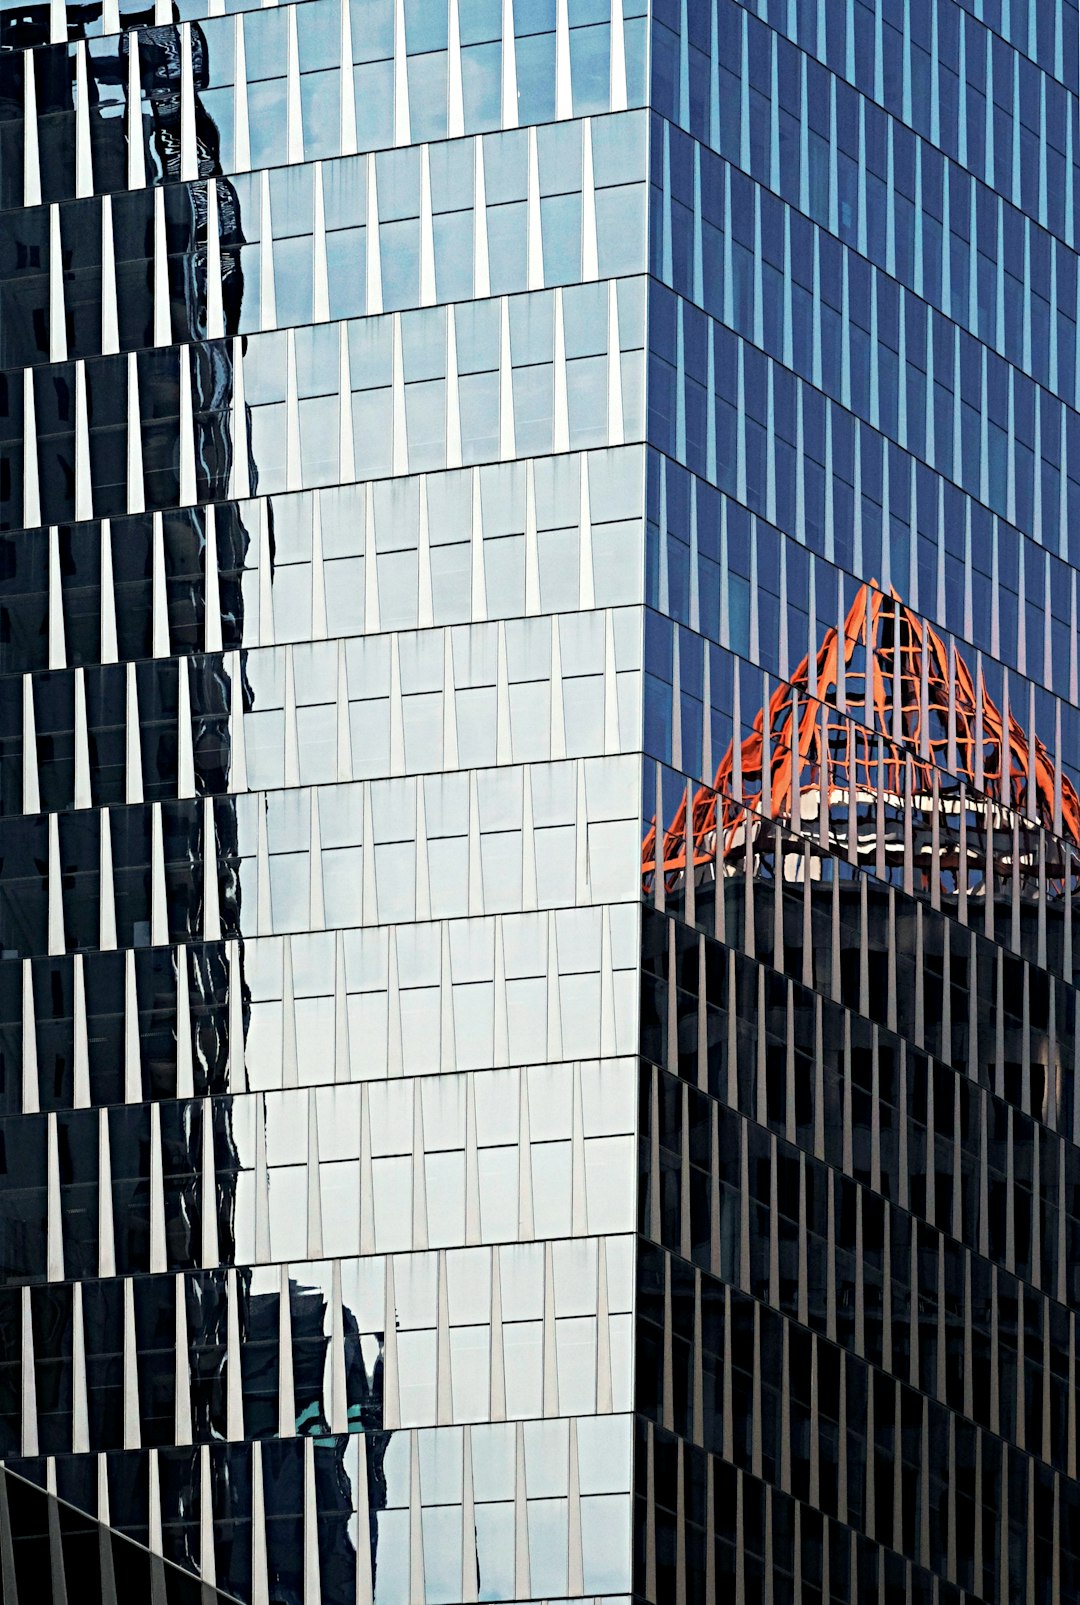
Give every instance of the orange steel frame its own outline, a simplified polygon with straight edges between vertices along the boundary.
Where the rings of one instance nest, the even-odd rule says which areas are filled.
[[[796,769],[799,792],[906,795],[910,772],[912,793],[932,794],[934,779],[955,775],[986,796],[1054,829],[1055,766],[1041,740],[1029,737],[1009,712],[1007,733],[1004,718],[981,682],[978,689],[964,657],[954,651],[952,674],[944,640],[892,594],[865,583],[856,594],[841,631],[830,626],[817,653],[811,681],[809,654],[770,699],[767,712],[762,708],[739,752],[742,785],[736,786],[736,751],[734,739],[718,767],[713,787],[700,786],[693,798],[691,823],[694,865],[712,864],[718,820],[727,848],[744,825],[746,806],[777,820],[793,817]],[[668,890],[674,890],[687,864],[687,807],[685,795],[663,838],[663,870]],[[1061,776],[1060,835],[1080,846],[1080,797],[1065,775]],[[647,890],[656,869],[656,819],[643,841],[643,869]],[[950,687],[955,736],[950,756]]]

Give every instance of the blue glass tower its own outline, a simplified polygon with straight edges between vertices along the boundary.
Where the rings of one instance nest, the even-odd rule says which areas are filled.
[[[650,248],[644,740],[644,925],[637,1333],[635,1582],[647,1600],[1054,1601],[1078,1590],[1076,1416],[1076,915],[1080,834],[1076,599],[1080,541],[1080,415],[1077,411],[1077,8],[1000,0],[751,0],[711,6],[654,4],[651,17]]]

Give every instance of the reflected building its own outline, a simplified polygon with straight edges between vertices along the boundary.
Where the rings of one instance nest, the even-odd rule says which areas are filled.
[[[750,734],[725,752],[711,786],[698,787],[689,806],[680,806],[664,835],[661,856],[666,895],[684,892],[691,869],[697,898],[718,875],[740,875],[764,853],[781,851],[774,824],[805,835],[811,855],[781,869],[784,880],[827,879],[826,861],[837,856],[902,885],[904,875],[926,895],[932,887],[953,911],[964,901],[1007,898],[1015,880],[1024,906],[1034,910],[1074,889],[1074,856],[1080,846],[1080,796],[1037,735],[1030,736],[1010,711],[1004,717],[958,647],[950,652],[940,635],[898,599],[869,583],[859,589],[842,626],[827,629],[812,664],[808,655],[755,718]],[[645,897],[653,893],[658,869],[655,826],[643,842]],[[985,915],[989,934],[996,929],[993,909]]]
[[[1080,1594],[1075,1225],[1080,746],[1076,11],[1072,0],[880,5],[600,0],[213,0],[0,4],[0,1457],[0,1543],[19,1590],[46,1564],[58,1599],[86,1553],[103,1596],[294,1605],[647,1605],[1055,1602]]]

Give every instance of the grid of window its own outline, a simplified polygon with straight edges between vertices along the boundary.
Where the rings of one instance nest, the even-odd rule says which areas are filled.
[[[232,1605],[232,1597],[214,1589],[132,1539],[87,1517],[81,1510],[5,1468],[0,1506],[0,1530],[6,1558],[4,1588],[7,1605],[30,1604],[45,1586],[63,1598],[69,1582],[122,1605],[134,1605],[152,1596],[169,1605]]]
[[[639,1229],[669,1252],[643,1248],[639,1261],[637,1407],[669,1430],[982,1598],[1041,1597],[1058,1579],[1065,1594],[1075,1586],[1076,1458],[1077,1150],[1071,1118],[1060,1127],[1031,1065],[951,1066],[909,1031],[874,1026],[856,1000],[846,1009],[672,920],[652,915],[646,930],[642,1045],[660,1069],[642,1068]],[[725,1577],[736,1546],[750,1542],[728,1508],[712,1527]],[[979,1052],[991,1051],[1010,1033],[980,989]],[[999,1552],[988,1541],[1012,1523]],[[845,970],[859,957],[846,947]]]
[[[1077,1594],[1080,1198],[1080,755],[1080,130],[1076,0],[155,0],[0,0],[0,1446],[3,1597],[47,1563],[57,1598],[73,1589],[72,1546],[94,1544],[103,1595],[183,1599],[185,1584],[251,1605],[622,1605],[1051,1603]]]
[[[725,648],[782,681],[790,678],[804,655],[814,661],[823,635],[847,616],[866,571],[864,551],[876,558],[869,571],[871,592],[898,592],[906,606],[944,637],[947,657],[962,657],[998,708],[1017,707],[1021,722],[1062,765],[1062,783],[1080,784],[1076,758],[1077,646],[1076,569],[1018,537],[978,505],[957,505],[945,485],[945,506],[956,514],[937,541],[941,499],[929,474],[910,481],[891,456],[873,456],[874,436],[865,428],[854,437],[855,455],[831,488],[854,518],[854,545],[845,553],[833,542],[831,558],[788,539],[765,517],[666,460],[650,461],[647,596],[652,606],[680,627],[674,631],[654,618],[646,622],[651,672],[673,685],[674,657],[678,657],[683,740],[694,742],[700,726],[704,661],[709,658],[711,683],[723,684]],[[720,724],[710,735],[712,755],[720,755],[731,736]],[[714,699],[713,722],[731,713],[729,694]],[[667,695],[656,700],[657,716],[672,705]],[[696,747],[687,745],[688,767],[696,767]]]
[[[450,1605],[483,1599],[630,1605],[635,1264],[648,164],[646,7],[600,0],[320,0],[269,6],[54,4],[0,12],[0,711],[0,1126],[0,1452],[36,1485],[229,1597],[259,1605]]]
[[[1076,1420],[1080,1150],[1074,929],[1080,823],[1076,584],[1080,507],[1076,195],[1079,128],[1076,6],[925,0],[815,5],[799,0],[657,1],[652,12],[642,814],[642,965],[636,1338],[635,1587],[647,1601],[1052,1601],[1080,1588]]]

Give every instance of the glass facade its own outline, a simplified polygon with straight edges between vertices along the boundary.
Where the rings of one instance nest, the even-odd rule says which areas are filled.
[[[1077,8],[1048,0],[765,0],[697,6],[654,0],[651,17],[647,418],[639,1251],[635,1315],[635,1586],[647,1601],[1050,1603],[1080,1596],[1080,1501],[1076,1439],[1080,1102],[1076,1099],[1080,824],[1076,597],[1080,547],[1080,414],[1077,410]]]
[[[74,1556],[92,1547],[102,1600],[220,1598],[251,1605],[708,1604],[1049,1605],[1080,1596],[1080,1272],[1080,619],[1079,17],[1074,0],[161,0],[0,0],[0,1459],[0,1562],[73,1597]]]

